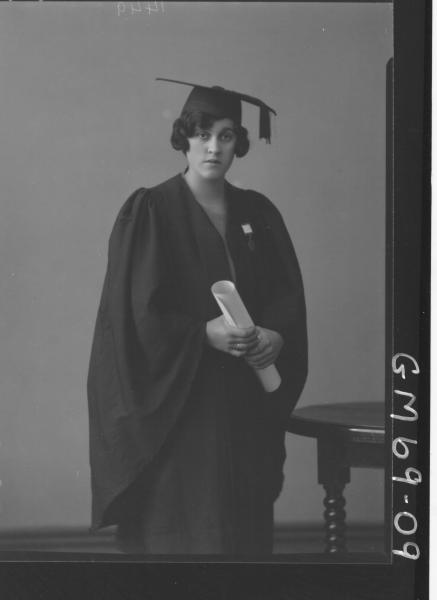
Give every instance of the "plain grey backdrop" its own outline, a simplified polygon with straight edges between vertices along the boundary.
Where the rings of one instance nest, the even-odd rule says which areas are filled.
[[[383,3],[157,3],[159,10],[149,14],[144,3],[126,3],[123,14],[115,3],[12,3],[0,4],[0,336],[0,529],[52,525],[89,525],[90,504],[86,378],[93,328],[105,267],[108,235],[121,204],[139,186],[152,186],[184,169],[184,158],[169,145],[170,129],[190,89],[154,81],[156,75],[221,86],[258,96],[277,111],[271,145],[257,139],[258,110],[244,106],[243,121],[252,134],[252,148],[244,159],[236,159],[227,179],[238,186],[254,188],[267,195],[281,210],[295,245],[304,277],[309,327],[309,378],[299,405],[348,401],[384,400],[385,359],[385,66],[393,51],[391,4]],[[285,488],[276,505],[276,521],[283,523],[321,522],[323,491],[316,480],[316,445],[313,440],[288,435]],[[383,471],[355,470],[347,494],[349,521],[382,523],[384,510]]]

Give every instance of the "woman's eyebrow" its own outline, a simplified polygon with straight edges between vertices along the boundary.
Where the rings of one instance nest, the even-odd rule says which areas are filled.
[[[235,128],[234,128],[230,126],[227,126],[223,128],[219,131],[219,134],[229,131],[236,133]]]
[[[206,133],[211,134],[212,132],[212,128],[211,128],[196,126],[195,131],[197,133]],[[235,133],[236,133],[236,131],[234,127],[230,126],[226,126],[222,128],[217,132],[217,135],[220,135],[224,133],[229,131]]]

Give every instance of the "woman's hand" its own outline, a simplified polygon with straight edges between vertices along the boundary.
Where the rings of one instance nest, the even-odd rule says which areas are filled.
[[[255,348],[258,342],[258,337],[257,330],[255,326],[248,328],[239,328],[229,325],[223,315],[207,322],[206,327],[206,335],[207,343],[212,347],[223,352],[225,352],[237,357],[245,356],[247,352]]]
[[[258,340],[258,344],[245,354],[245,360],[250,366],[256,369],[261,369],[269,366],[275,362],[282,348],[284,342],[282,337],[278,332],[257,326]]]

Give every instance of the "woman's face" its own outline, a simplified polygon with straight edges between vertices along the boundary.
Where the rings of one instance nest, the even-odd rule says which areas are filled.
[[[189,171],[192,175],[209,180],[215,180],[224,177],[231,165],[235,154],[236,136],[233,120],[226,118],[215,121],[208,129],[197,128],[193,136],[189,138],[189,148],[186,153]]]

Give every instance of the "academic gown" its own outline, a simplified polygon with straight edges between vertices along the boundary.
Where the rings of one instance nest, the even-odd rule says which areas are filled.
[[[307,375],[307,340],[305,306],[301,274],[291,240],[279,212],[264,195],[225,184],[228,218],[227,241],[235,268],[237,288],[256,325],[279,331],[285,342],[276,363],[283,382],[277,391],[266,394],[252,368],[243,360],[207,346],[205,334],[206,322],[222,314],[209,288],[215,281],[232,278],[223,240],[180,174],[155,187],[138,189],[127,199],[117,218],[109,240],[108,263],[95,329],[88,376],[92,502],[92,529],[118,523],[122,539],[139,541],[136,548],[148,554],[264,554],[272,550],[273,505],[283,483],[285,421],[297,402]],[[252,232],[244,233],[243,224],[249,224]]]

